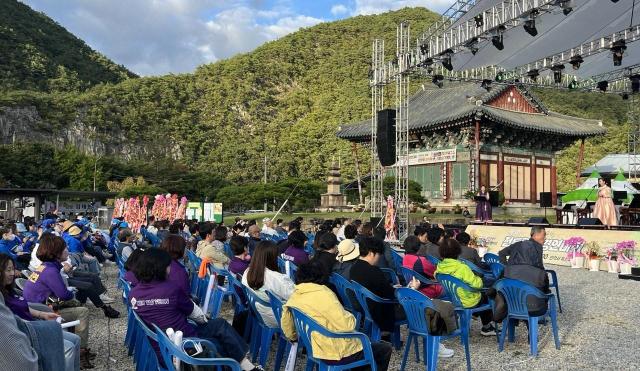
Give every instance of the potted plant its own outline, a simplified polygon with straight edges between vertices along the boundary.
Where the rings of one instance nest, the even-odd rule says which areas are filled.
[[[581,251],[582,247],[586,242],[583,238],[579,237],[572,237],[564,241],[564,244],[569,247],[566,257],[566,259],[570,261],[571,265],[571,268],[583,268],[584,264],[584,259],[585,255]]]
[[[595,272],[599,271],[600,261],[600,246],[596,241],[592,241],[584,244],[583,252],[589,260],[589,270]]]
[[[618,251],[618,261],[620,268],[620,274],[631,274],[631,267],[636,264],[636,260],[634,255],[635,245],[636,245],[635,241],[630,240],[628,241],[622,241],[616,244],[616,247]]]
[[[616,247],[612,247],[607,249],[607,258],[608,272],[611,273],[618,273],[619,271],[619,265],[617,259],[617,253],[618,251]]]

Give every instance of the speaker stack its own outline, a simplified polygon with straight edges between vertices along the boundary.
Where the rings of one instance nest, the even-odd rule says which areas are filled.
[[[396,161],[396,140],[395,136],[396,118],[396,113],[395,109],[385,109],[378,112],[377,117],[378,117],[377,121],[376,134],[377,132],[376,144],[378,156],[382,166],[392,166]]]

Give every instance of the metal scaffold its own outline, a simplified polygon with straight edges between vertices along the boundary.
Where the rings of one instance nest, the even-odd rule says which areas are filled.
[[[406,22],[401,22],[397,29],[397,46],[396,57],[398,65],[400,71],[408,71],[396,74],[395,79],[396,120],[395,131],[396,154],[395,171],[395,198],[396,212],[398,227],[398,237],[401,241],[407,236],[409,225],[408,173],[409,135],[409,112],[408,108],[409,88],[409,80],[408,65],[411,61],[409,40],[410,34],[410,25]]]
[[[384,208],[383,183],[383,169],[378,157],[377,146],[377,129],[378,111],[384,108],[385,81],[384,56],[384,40],[380,39],[373,40],[372,63],[372,71],[370,84],[371,88],[372,116],[371,127],[371,144],[370,148],[371,152],[371,217],[382,217]]]
[[[629,107],[628,116],[630,125],[628,138],[629,138],[628,144],[629,178],[630,181],[636,182],[640,181],[640,107],[637,106],[640,104],[640,99],[638,98],[638,94],[632,94],[629,98]]]

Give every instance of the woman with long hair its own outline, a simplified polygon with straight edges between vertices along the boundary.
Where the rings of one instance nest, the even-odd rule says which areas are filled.
[[[286,301],[293,292],[295,288],[293,281],[285,274],[279,273],[277,260],[278,256],[278,249],[276,244],[271,241],[262,241],[257,244],[249,266],[243,275],[242,280],[243,285],[251,289],[263,300],[269,301],[266,290]],[[263,320],[267,326],[274,328],[278,326],[271,307],[268,307],[257,304],[256,306]]]
[[[182,262],[184,257],[186,247],[186,243],[185,239],[178,235],[168,235],[163,241],[159,249],[166,251],[171,256],[172,260],[170,266],[170,271],[167,279],[172,282],[182,289],[185,294],[189,296],[190,290],[190,286],[189,277],[185,267]]]
[[[601,221],[603,225],[610,226],[617,226],[617,216],[615,206],[612,199],[612,191],[603,178],[598,178],[598,197],[592,214]]]

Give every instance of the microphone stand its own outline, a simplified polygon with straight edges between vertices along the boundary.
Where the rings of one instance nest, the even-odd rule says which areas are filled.
[[[588,205],[588,200],[594,189],[598,188],[600,186],[596,185],[592,187],[590,191],[587,195],[584,201],[585,203],[585,209]],[[591,210],[589,208],[589,215],[591,214]]]

